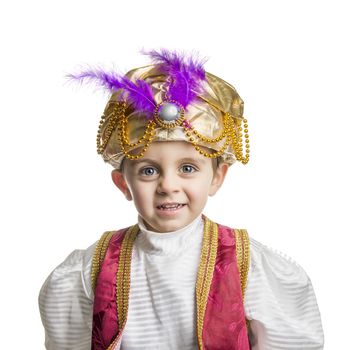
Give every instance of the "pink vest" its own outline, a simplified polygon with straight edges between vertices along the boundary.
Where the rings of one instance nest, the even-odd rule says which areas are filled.
[[[208,290],[203,303],[199,301],[197,295],[197,312],[202,307],[203,315],[201,325],[197,325],[197,333],[199,348],[205,350],[250,350],[241,289],[241,281],[237,263],[235,233],[233,229],[213,223],[217,229],[217,247],[215,253],[211,276],[209,277]],[[91,350],[111,350],[121,337],[126,320],[126,315],[123,324],[119,321],[117,303],[118,297],[117,274],[120,261],[122,243],[128,229],[123,229],[114,233],[110,240],[101,266],[96,281],[93,315],[92,342]]]

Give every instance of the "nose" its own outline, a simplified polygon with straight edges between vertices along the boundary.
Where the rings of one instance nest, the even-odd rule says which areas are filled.
[[[159,176],[157,187],[157,193],[162,195],[177,192],[179,191],[179,183],[176,174],[173,174],[169,172],[168,173],[164,173]]]

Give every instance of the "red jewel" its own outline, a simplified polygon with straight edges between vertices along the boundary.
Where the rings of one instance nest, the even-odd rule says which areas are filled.
[[[186,129],[188,129],[192,126],[191,125],[186,119],[185,121],[184,119],[183,124]]]

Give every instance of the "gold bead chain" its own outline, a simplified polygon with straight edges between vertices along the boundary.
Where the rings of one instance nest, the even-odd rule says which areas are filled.
[[[234,135],[233,140],[233,147],[235,151],[235,155],[238,161],[242,162],[244,164],[248,163],[249,159],[250,148],[249,139],[248,128],[248,124],[247,119],[243,119],[245,146],[245,156],[243,156],[243,142],[242,137],[243,139],[242,126],[242,120],[238,120],[236,119],[234,124],[234,128],[235,132],[231,135]]]
[[[211,139],[206,137],[202,135],[196,130],[191,126],[189,128],[183,127],[185,133],[187,137],[191,137],[192,135],[197,138],[204,142],[211,143],[213,143],[221,141],[225,136],[229,134],[230,129],[229,128],[228,116],[226,113],[223,118],[224,128],[220,136]]]
[[[107,117],[102,115],[97,135],[97,152],[102,155],[112,134],[118,126],[117,132],[118,142],[126,158],[133,160],[143,157],[148,148],[155,136],[155,130],[157,124],[164,128],[169,129],[180,125],[189,143],[191,143],[200,154],[208,158],[215,158],[221,156],[231,144],[236,159],[244,164],[248,163],[250,154],[250,148],[247,119],[234,118],[228,113],[223,114],[223,130],[220,135],[214,138],[209,138],[202,135],[196,130],[192,126],[188,126],[182,110],[179,118],[172,122],[164,122],[157,114],[157,108],[153,119],[149,120],[146,126],[145,131],[139,140],[133,143],[130,142],[128,134],[128,120],[125,115],[126,105],[125,100],[117,103],[108,119],[108,124],[102,136],[102,128],[106,121]],[[211,143],[216,143],[224,139],[226,139],[220,149],[213,153],[208,153],[200,146],[200,142]],[[138,154],[131,154],[130,151],[137,146],[142,147]],[[243,147],[246,153],[243,156]],[[243,140],[243,133],[244,135],[244,143]]]
[[[126,107],[126,103],[124,102],[120,102],[118,103],[117,103],[112,112],[109,116],[108,123],[108,124],[104,133],[104,135],[102,135],[102,129],[106,121],[107,117],[104,115],[102,115],[99,126],[97,134],[97,152],[98,154],[102,154],[105,149],[110,138],[112,134],[116,128],[118,124],[118,120],[120,116],[124,115],[124,114]]]
[[[122,125],[119,131],[118,136],[118,141],[122,150],[127,159],[135,160],[141,158],[147,150],[151,142],[153,141],[155,133],[155,123],[153,120],[149,121],[146,127],[146,130],[144,134],[138,141],[134,143],[130,143],[128,136],[127,125],[127,119],[124,114],[122,117]],[[135,155],[130,154],[126,147],[131,148],[138,145],[140,146],[144,145],[140,153]]]

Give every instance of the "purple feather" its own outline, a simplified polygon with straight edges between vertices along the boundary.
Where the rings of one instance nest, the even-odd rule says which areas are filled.
[[[196,99],[198,94],[202,91],[202,84],[205,79],[205,72],[204,67],[205,60],[196,58],[192,56],[188,56],[178,53],[175,51],[169,51],[165,49],[161,49],[159,52],[154,50],[147,52],[142,52],[151,57],[154,63],[159,65],[162,71],[170,76],[170,80],[168,88],[168,97],[175,100],[181,104],[186,108],[192,101]]]
[[[91,68],[81,72],[77,74],[68,74],[66,77],[70,80],[76,80],[81,83],[87,82],[90,83],[95,83],[99,86],[101,86],[107,90],[112,91],[120,88],[115,87],[118,86],[120,77],[114,72],[106,72],[99,68],[95,69]]]
[[[96,83],[99,86],[101,86],[109,91],[114,92],[120,89],[123,89],[121,97],[125,98],[125,92],[136,110],[145,111],[148,118],[152,117],[156,105],[151,88],[144,80],[138,80],[134,83],[128,78],[121,76],[114,72],[107,72],[100,69],[91,69],[78,73],[80,74],[70,74],[67,76],[69,79],[76,80],[80,82]]]
[[[148,118],[152,118],[156,105],[156,103],[153,96],[151,88],[144,80],[138,80],[134,83],[126,77],[122,77],[120,83],[120,87],[128,91],[128,96],[131,102],[134,106],[136,110],[141,110],[146,112]]]

